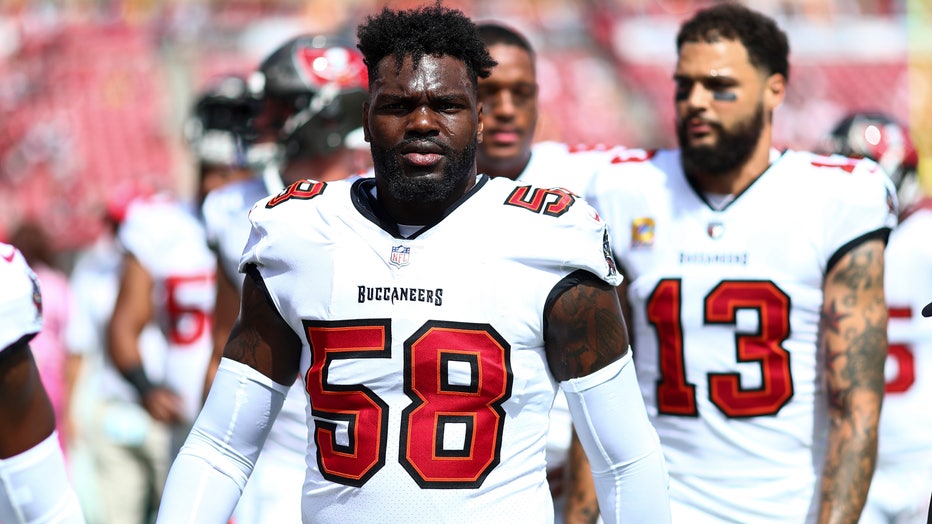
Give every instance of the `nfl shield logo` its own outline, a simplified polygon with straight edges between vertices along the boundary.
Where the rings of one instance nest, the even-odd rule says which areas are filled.
[[[718,239],[723,235],[725,228],[723,223],[719,222],[710,222],[707,228],[707,232],[710,238],[714,239]]]
[[[410,247],[398,245],[400,246],[393,246],[392,249],[390,259],[390,263],[398,267],[402,267],[408,265],[410,257]]]

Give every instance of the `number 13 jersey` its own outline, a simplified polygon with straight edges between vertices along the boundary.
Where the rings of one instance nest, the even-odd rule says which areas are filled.
[[[814,500],[827,440],[827,404],[820,374],[824,364],[817,340],[825,274],[847,251],[869,238],[885,238],[895,223],[895,199],[887,177],[870,162],[791,151],[772,152],[770,168],[729,203],[716,209],[683,175],[678,151],[631,151],[595,176],[586,194],[609,225],[620,270],[629,280],[628,297],[632,311],[629,323],[639,382],[649,415],[660,436],[671,479],[671,499],[676,506],[692,508],[718,522],[803,522],[818,505]],[[703,521],[700,515],[690,515],[689,521]]]
[[[308,397],[309,449],[302,515],[307,522],[385,521],[412,522],[419,520],[548,522],[554,519],[544,461],[549,414],[556,388],[543,350],[544,308],[556,284],[576,270],[585,270],[616,286],[617,282],[605,225],[591,207],[566,191],[534,188],[508,180],[480,177],[476,186],[438,222],[404,239],[373,205],[373,179],[324,183],[300,182],[252,207],[253,228],[240,265],[255,264],[278,311],[304,343],[300,366]]]

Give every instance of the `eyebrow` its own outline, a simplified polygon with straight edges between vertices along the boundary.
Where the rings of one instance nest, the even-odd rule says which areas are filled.
[[[737,83],[737,78],[731,75],[706,74],[694,76],[678,73],[674,73],[672,77],[672,81],[693,81],[710,82],[708,81],[717,82],[723,84],[730,84]]]

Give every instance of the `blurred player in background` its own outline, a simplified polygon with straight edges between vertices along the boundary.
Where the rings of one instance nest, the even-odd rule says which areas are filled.
[[[69,481],[55,426],[55,414],[46,391],[41,382],[38,369],[29,344],[42,327],[42,303],[39,282],[20,252],[10,244],[0,243],[0,359],[0,466],[0,522],[7,524],[26,524],[52,522],[68,524],[83,523],[84,519],[75,493]]]
[[[674,76],[679,150],[635,151],[595,176],[587,194],[611,228],[619,268],[626,276],[622,299],[630,301],[632,338],[642,394],[661,439],[669,471],[674,522],[689,523],[857,522],[875,467],[878,424],[882,400],[887,316],[883,285],[885,244],[896,219],[895,189],[874,162],[789,150],[781,152],[772,147],[773,111],[783,102],[789,73],[787,38],[772,19],[731,1],[698,12],[681,25],[676,42],[678,56]]]
[[[889,350],[885,367],[886,381],[885,396],[880,421],[877,465],[860,524],[911,524],[925,522],[929,511],[929,495],[932,491],[932,411],[928,408],[932,395],[932,323],[921,318],[920,313],[932,294],[932,201],[923,194],[917,174],[918,156],[907,128],[889,116],[879,112],[856,112],[842,119],[830,133],[830,151],[845,155],[871,158],[880,164],[896,186],[900,208],[900,223],[890,236],[885,259],[885,288],[890,317],[888,327]]]
[[[192,152],[198,162],[196,202],[186,203],[166,194],[136,200],[129,207],[117,235],[125,251],[120,287],[109,329],[108,350],[117,369],[136,390],[142,404],[153,418],[170,426],[172,433],[171,450],[177,450],[199,411],[203,395],[204,378],[212,349],[212,318],[215,295],[215,260],[207,246],[206,237],[199,215],[199,207],[208,192],[232,181],[253,176],[245,165],[245,143],[242,105],[248,104],[244,79],[227,76],[201,94],[192,112],[200,129],[189,134]],[[162,378],[151,377],[143,365],[139,345],[142,330],[153,320],[160,326],[167,343]]]
[[[493,22],[484,22],[477,25],[479,33],[491,56],[497,63],[488,77],[479,79],[479,99],[482,103],[483,139],[477,150],[477,171],[492,177],[503,177],[544,188],[560,187],[581,196],[597,167],[608,164],[615,154],[612,150],[575,147],[562,143],[549,141],[534,144],[534,136],[538,120],[538,85],[536,75],[536,56],[533,48],[525,36],[509,26]],[[551,414],[547,451],[548,479],[554,499],[556,521],[563,521],[565,464],[571,440],[572,426],[566,399],[562,391],[558,391]]]
[[[217,256],[218,275],[213,359],[208,370],[207,386],[211,383],[222,356],[224,346],[239,312],[239,299],[244,277],[237,269],[250,231],[249,210],[256,201],[279,192],[283,187],[303,178],[327,181],[349,178],[357,167],[355,153],[348,147],[347,136],[362,125],[362,107],[367,91],[367,76],[361,55],[351,42],[334,36],[303,35],[287,41],[263,61],[254,77],[262,110],[257,118],[259,134],[271,137],[280,150],[281,165],[271,164],[265,167],[263,176],[228,185],[208,195],[203,207],[208,239]],[[301,491],[306,469],[304,461],[307,443],[306,402],[302,380],[290,389],[281,413],[276,420],[234,515],[238,524],[274,522],[301,522]]]
[[[76,404],[73,413],[77,462],[72,464],[74,475],[82,481],[75,485],[89,521],[106,523],[145,522],[156,509],[169,462],[169,431],[166,425],[152,418],[140,403],[137,393],[116,369],[107,351],[107,333],[119,289],[124,253],[115,236],[132,201],[150,196],[153,190],[145,183],[129,181],[109,189],[102,210],[103,230],[93,244],[79,253],[69,277],[75,305],[66,335],[68,348],[80,359],[81,377],[75,390]],[[139,341],[141,364],[150,378],[161,381],[166,339],[153,322],[145,327]],[[80,461],[86,456],[89,463]]]
[[[511,27],[493,22],[478,23],[480,35],[498,65],[493,68],[490,77],[479,79],[479,96],[483,106],[483,139],[477,150],[477,170],[493,177],[503,177],[547,188],[558,187],[567,189],[578,195],[582,195],[593,172],[613,158],[615,148],[602,145],[588,146],[572,146],[564,143],[549,141],[533,143],[538,120],[538,85],[536,75],[536,54],[526,37]]]

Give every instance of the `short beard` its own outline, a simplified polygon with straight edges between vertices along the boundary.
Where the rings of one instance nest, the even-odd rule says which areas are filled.
[[[441,202],[449,198],[454,192],[472,172],[475,161],[478,140],[474,138],[463,151],[457,152],[431,139],[418,138],[410,141],[419,141],[428,140],[442,147],[447,160],[442,172],[443,176],[440,180],[404,175],[400,161],[401,155],[400,150],[408,141],[391,148],[380,148],[374,144],[370,146],[375,171],[384,178],[388,192],[396,201],[408,203],[428,203]]]
[[[680,122],[677,128],[677,132],[681,150],[681,160],[684,173],[691,175],[716,175],[728,173],[741,165],[751,157],[762,133],[764,117],[764,111],[763,104],[758,104],[754,114],[750,119],[738,123],[733,131],[726,131],[720,124],[714,123],[707,124],[718,131],[718,142],[712,146],[689,146],[686,135],[686,120]]]

